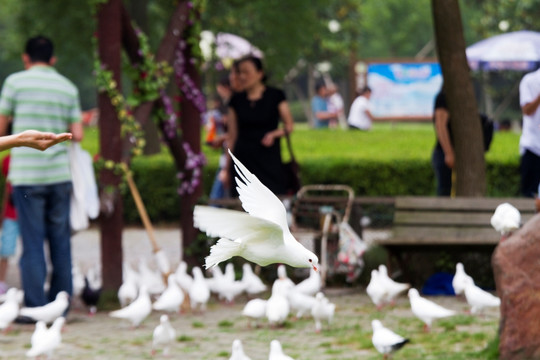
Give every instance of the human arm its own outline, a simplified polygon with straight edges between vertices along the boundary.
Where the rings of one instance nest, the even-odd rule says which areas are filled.
[[[82,121],[78,121],[80,122],[75,122],[70,124],[69,128],[69,132],[73,133],[72,134],[72,140],[78,142],[82,141],[83,137],[83,126]]]
[[[452,144],[450,140],[450,135],[448,129],[449,113],[447,109],[443,108],[435,108],[435,129],[437,138],[443,150],[445,157],[445,163],[449,168],[453,168],[455,160],[454,155],[454,150]]]
[[[20,133],[0,137],[0,151],[6,150],[15,147],[25,146],[28,147],[43,151],[56,144],[73,138],[71,133],[65,133],[57,134],[37,131],[35,130],[27,130]]]
[[[537,110],[540,105],[540,96],[539,96],[534,99],[534,100],[530,102],[525,104],[521,107],[522,111],[523,114],[529,116],[533,115]]]
[[[281,118],[283,122],[283,128],[278,128],[265,134],[265,135],[261,141],[262,145],[269,147],[273,145],[276,138],[284,136],[286,131],[289,135],[293,131],[294,123],[293,118],[287,101],[283,100],[278,105],[278,110]]]

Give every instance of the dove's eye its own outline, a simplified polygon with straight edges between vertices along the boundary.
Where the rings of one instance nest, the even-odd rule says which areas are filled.
[[[312,259],[307,260],[311,263],[312,263]]]

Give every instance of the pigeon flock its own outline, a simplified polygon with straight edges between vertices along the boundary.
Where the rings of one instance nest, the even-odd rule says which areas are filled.
[[[245,302],[239,316],[247,320],[246,328],[284,329],[289,322],[308,317],[313,318],[313,338],[332,330],[333,319],[340,309],[325,295],[318,269],[318,258],[295,239],[289,230],[285,208],[280,200],[272,193],[231,154],[239,176],[236,180],[240,199],[245,212],[196,205],[194,213],[194,224],[210,236],[219,238],[206,259],[205,269],[195,266],[189,271],[187,264],[181,261],[175,271],[164,276],[160,269],[154,270],[143,257],[138,261],[136,271],[127,261],[123,265],[123,282],[117,293],[120,308],[107,313],[112,318],[119,319],[118,331],[144,327],[145,322],[154,311],[161,315],[151,334],[150,352],[153,357],[159,354],[170,356],[173,345],[177,340],[177,332],[170,320],[183,316],[188,312],[193,316],[207,312],[209,302],[230,306],[240,299]],[[0,300],[0,330],[6,333],[17,318],[30,319],[35,325],[26,354],[28,358],[53,357],[55,349],[62,345],[62,330],[66,322],[65,314],[78,298],[90,316],[95,315],[102,290],[101,268],[91,266],[84,275],[78,265],[73,266],[73,299],[65,292],[58,293],[55,300],[44,306],[31,308],[22,307],[23,292],[12,287]],[[411,314],[424,323],[424,331],[429,332],[437,320],[459,314],[459,310],[446,308],[425,297],[409,284],[396,282],[389,275],[385,264],[371,271],[371,277],[365,291],[373,303],[372,314],[382,315],[383,311],[394,306],[398,297],[408,295]],[[471,315],[481,314],[485,308],[500,306],[500,299],[476,285],[472,277],[467,274],[462,263],[458,262],[452,284],[456,295],[464,298],[469,306]],[[405,337],[384,326],[380,319],[371,319],[373,348],[387,358],[414,340],[414,333]],[[519,227],[520,219],[508,204],[501,204],[491,220],[492,226],[505,237]],[[253,269],[251,263],[263,266],[278,264],[276,278],[271,285],[262,280]],[[292,360],[284,351],[280,340],[270,340],[268,351],[268,360]],[[251,360],[245,351],[241,339],[237,338],[232,342],[230,360]],[[309,275],[297,283],[288,277],[286,265],[309,269]],[[250,261],[243,264],[240,277],[230,260],[235,255]]]

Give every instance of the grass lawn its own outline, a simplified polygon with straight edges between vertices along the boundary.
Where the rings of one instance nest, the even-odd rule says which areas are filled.
[[[367,160],[384,162],[402,160],[414,160],[429,161],[435,141],[435,134],[431,123],[375,123],[373,128],[370,132],[354,131],[346,131],[335,129],[312,130],[305,124],[297,125],[292,136],[293,149],[299,162],[323,161],[332,158],[340,158],[355,161]],[[490,150],[486,155],[486,162],[510,163],[519,161],[518,145],[519,141],[519,134],[511,132],[496,132]],[[82,146],[92,154],[99,152],[99,137],[97,128],[86,128]],[[207,157],[210,164],[217,164],[220,152],[203,145],[203,150]],[[161,154],[152,156],[151,158],[160,157],[171,158],[165,146]],[[285,160],[289,157],[284,141],[282,141],[282,153]]]

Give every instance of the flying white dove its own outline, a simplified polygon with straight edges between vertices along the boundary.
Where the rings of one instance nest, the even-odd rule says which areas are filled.
[[[194,311],[198,309],[203,312],[206,308],[206,305],[210,297],[210,291],[207,284],[201,269],[195,265],[192,270],[194,280],[189,292],[189,297],[191,305],[192,310]]]
[[[8,328],[18,315],[19,311],[19,307],[18,296],[19,290],[15,288],[11,288],[7,290],[5,302],[0,305],[0,330],[5,330]]]
[[[243,272],[241,281],[245,284],[245,290],[248,295],[254,295],[262,292],[266,290],[267,286],[263,282],[253,271],[249,263],[244,263],[242,269],[243,267]]]
[[[409,339],[404,338],[385,327],[382,324],[379,320],[372,320],[372,325],[373,331],[372,342],[374,346],[384,357],[386,359],[389,354],[396,351],[401,348],[407,343],[409,342]]]
[[[456,271],[452,281],[452,284],[455,294],[458,295],[462,294],[465,288],[466,283],[466,279],[470,278],[472,279],[465,271],[462,263],[458,262],[456,265]]]
[[[206,206],[196,206],[194,210],[194,224],[208,235],[214,237],[220,237],[217,243],[211,247],[210,254],[206,259],[205,267],[209,268],[229,259],[234,256],[240,256],[261,266],[265,266],[273,263],[284,263],[294,267],[312,267],[316,269],[318,262],[317,256],[300,244],[292,235],[287,224],[286,210],[282,202],[265,186],[229,151],[239,177],[236,178],[238,194],[244,209],[247,213],[243,212]]]
[[[20,309],[19,314],[21,316],[25,316],[33,319],[37,321],[41,320],[48,324],[53,322],[56,319],[64,314],[67,309],[69,305],[69,296],[67,292],[61,290],[56,296],[55,300],[43,306],[35,307],[25,307]]]
[[[307,295],[313,296],[320,291],[322,285],[320,273],[314,269],[310,269],[309,277],[305,279],[299,283],[295,286],[295,290]]]
[[[327,321],[328,324],[330,324],[333,318],[335,310],[335,304],[329,302],[322,292],[318,292],[315,297],[315,303],[311,309],[311,313],[315,321],[315,326],[317,334],[321,331],[322,327],[322,321]]]
[[[109,316],[116,318],[124,319],[130,321],[133,328],[138,327],[143,320],[151,313],[152,309],[152,304],[146,286],[142,285],[139,289],[138,297],[131,303],[127,306],[118,310],[113,311],[109,313]]]
[[[393,302],[398,295],[403,292],[410,288],[410,284],[406,283],[400,283],[395,281],[388,276],[387,268],[384,264],[380,264],[378,271],[379,275],[379,280],[385,289],[385,302]]]
[[[431,326],[433,321],[436,319],[452,316],[456,314],[456,312],[452,310],[447,309],[431,301],[420,296],[418,291],[414,288],[410,288],[408,292],[409,297],[412,311],[414,315],[424,322],[424,330],[428,331]]]
[[[500,232],[502,236],[501,241],[506,239],[513,231],[519,229],[521,221],[521,216],[519,211],[512,205],[508,203],[503,203],[498,205],[491,219],[491,224],[496,231]]]
[[[175,312],[179,311],[180,307],[184,300],[184,294],[179,286],[176,281],[176,277],[173,273],[168,276],[168,285],[164,292],[160,296],[154,303],[152,306],[154,310],[162,311]]]
[[[464,291],[467,302],[471,307],[471,313],[474,314],[481,311],[484,307],[495,307],[500,306],[501,302],[499,298],[486,291],[475,285],[474,280],[470,277],[465,280],[465,286]]]
[[[258,321],[262,318],[266,316],[266,308],[267,300],[259,299],[252,299],[246,303],[243,309],[242,314],[250,319],[255,321],[255,326],[258,327]],[[248,322],[248,327],[251,327],[251,321]]]
[[[176,337],[176,332],[170,323],[169,319],[167,315],[163,314],[160,318],[160,324],[156,326],[153,332],[152,351],[152,355],[156,355],[156,349],[163,346],[163,355],[166,356],[169,354],[170,345],[173,343]]]
[[[281,343],[277,340],[272,340],[270,344],[270,347],[269,360],[294,360],[293,358],[285,354],[282,349]]]
[[[251,360],[244,352],[241,340],[237,339],[235,339],[232,344],[232,351],[231,356],[228,360]]]
[[[185,292],[189,292],[191,286],[193,282],[193,278],[187,272],[187,264],[185,261],[181,261],[178,266],[175,272],[176,280],[180,286]]]
[[[41,330],[38,330],[38,326],[36,322],[36,331],[40,332],[32,335],[32,345],[31,349],[27,351],[26,356],[29,357],[36,357],[42,355],[47,355],[48,358],[51,358],[53,352],[61,343],[62,338],[61,333],[62,328],[65,322],[65,317],[58,317],[53,323],[49,329],[45,330],[41,328],[44,325],[40,325]]]
[[[387,296],[386,289],[383,285],[379,278],[379,274],[378,270],[374,269],[371,272],[371,276],[370,281],[367,287],[366,286],[366,291],[368,295],[372,301],[376,306],[379,311],[384,304]]]

